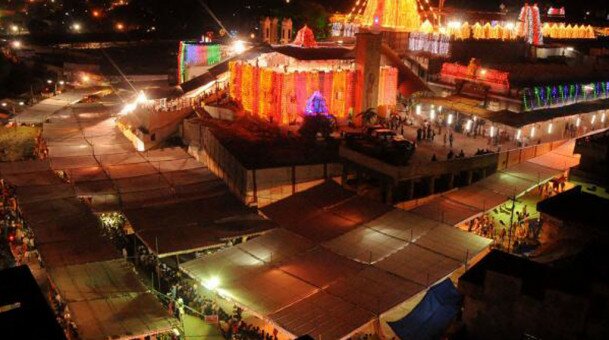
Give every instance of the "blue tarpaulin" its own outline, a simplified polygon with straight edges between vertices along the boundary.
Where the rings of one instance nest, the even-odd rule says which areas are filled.
[[[403,340],[418,339],[416,340],[435,339],[440,338],[457,314],[460,308],[462,297],[449,278],[445,280],[430,288],[423,299],[410,313],[400,320],[388,323],[396,335]]]

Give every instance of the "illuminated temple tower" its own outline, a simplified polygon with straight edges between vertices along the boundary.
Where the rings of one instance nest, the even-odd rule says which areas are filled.
[[[368,0],[366,8],[362,16],[362,25],[374,29],[392,30],[409,32],[418,30],[421,24],[421,20],[417,8],[417,0]]]

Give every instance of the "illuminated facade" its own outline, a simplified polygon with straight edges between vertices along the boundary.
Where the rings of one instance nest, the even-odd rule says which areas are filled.
[[[377,28],[390,29],[398,31],[418,31],[421,25],[421,19],[418,12],[416,0],[369,0],[363,13],[361,19],[361,24],[366,27]]]
[[[356,73],[353,61],[331,60],[324,60],[304,61],[288,57],[278,53],[269,53],[249,62],[237,61],[229,63],[230,79],[230,94],[232,98],[241,103],[245,111],[259,117],[276,123],[285,124],[293,123],[306,114],[307,102],[317,90],[325,100],[329,113],[344,121],[349,118],[349,113],[353,112],[357,98],[355,93]],[[390,67],[381,67],[380,71],[379,94],[379,106],[395,107],[397,92],[397,69]]]
[[[221,45],[200,43],[193,41],[182,41],[179,46],[178,55],[178,82],[181,83],[189,80],[201,73],[196,71],[194,68],[210,66],[220,62],[226,52],[223,49]]]

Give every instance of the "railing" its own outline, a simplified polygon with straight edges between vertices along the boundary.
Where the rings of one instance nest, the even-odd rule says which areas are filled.
[[[564,144],[568,140],[560,140],[527,147],[505,151],[498,153],[493,153],[464,158],[454,159],[434,162],[418,163],[405,166],[395,166],[359,152],[353,150],[343,145],[339,150],[340,157],[379,173],[390,177],[395,181],[401,181],[423,177],[438,176],[447,174],[480,169],[493,169],[502,170],[528,160],[542,155],[551,151]]]

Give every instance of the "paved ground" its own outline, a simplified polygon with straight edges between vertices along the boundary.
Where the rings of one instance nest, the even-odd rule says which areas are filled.
[[[201,319],[197,317],[189,315],[184,315],[183,320],[183,325],[185,332],[185,339],[199,339],[220,340],[224,339],[221,334],[217,327],[218,326],[207,324]]]

